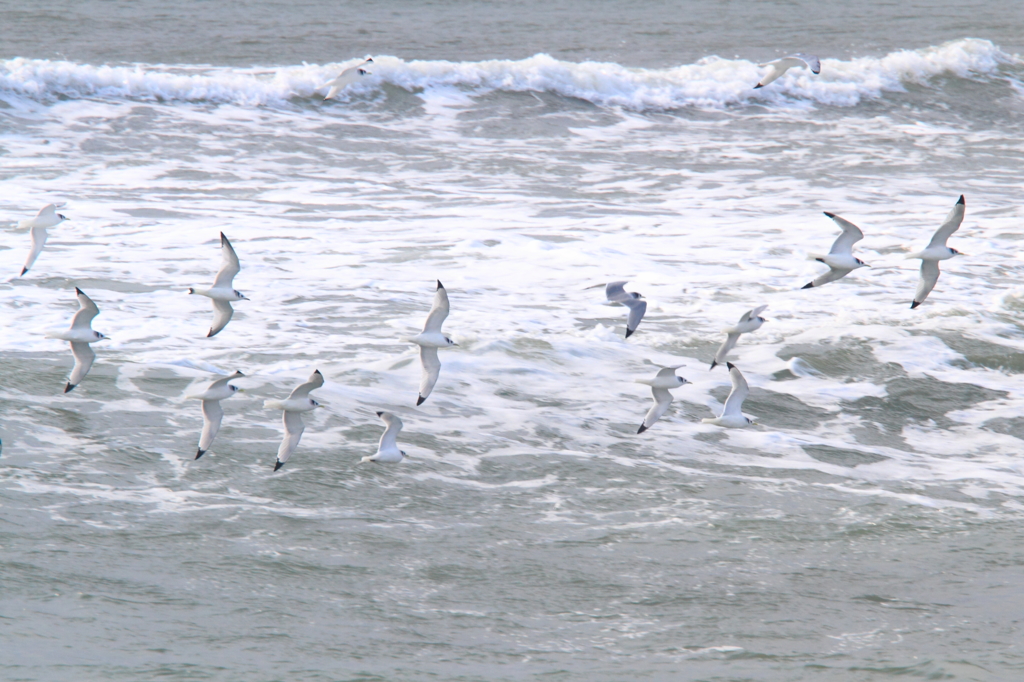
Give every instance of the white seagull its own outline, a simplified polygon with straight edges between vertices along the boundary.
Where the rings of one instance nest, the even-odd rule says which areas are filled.
[[[701,422],[731,428],[741,428],[756,423],[742,414],[742,403],[749,394],[749,388],[747,382],[738,368],[731,363],[727,363],[732,383],[732,388],[725,403],[722,414],[716,418],[704,418]]]
[[[43,249],[48,236],[47,229],[56,226],[69,219],[65,216],[56,212],[57,209],[66,205],[62,202],[48,204],[41,208],[34,218],[20,221],[19,227],[31,230],[32,248],[19,276],[23,276],[32,266]]]
[[[438,279],[434,300],[422,333],[407,340],[420,346],[420,358],[423,371],[416,406],[421,405],[430,394],[438,379],[441,366],[437,352],[438,348],[443,348],[457,345],[441,331],[442,325],[449,314],[450,306],[447,292]]]
[[[349,85],[357,81],[364,76],[373,73],[363,68],[366,64],[373,63],[372,57],[367,57],[364,61],[353,67],[348,68],[335,78],[317,89],[331,88],[324,99],[324,101],[334,98],[338,93]]]
[[[240,371],[236,371],[232,374],[212,382],[203,393],[189,396],[189,398],[202,400],[202,411],[204,422],[195,459],[197,460],[208,451],[220,429],[224,412],[219,401],[229,398],[241,389],[228,383],[233,379],[245,376]]]
[[[767,319],[758,316],[769,306],[763,305],[746,312],[735,326],[723,329],[723,332],[727,334],[727,338],[719,348],[711,364],[710,369],[725,361],[726,356],[736,345],[741,334],[757,331]]]
[[[402,461],[406,454],[397,447],[397,436],[403,425],[402,419],[390,412],[377,411],[377,415],[387,427],[380,439],[377,452],[373,455],[361,457],[360,463],[368,462],[397,463]]]
[[[858,226],[832,213],[825,212],[825,215],[834,220],[842,230],[842,234],[836,239],[827,255],[810,254],[813,259],[829,266],[830,270],[804,286],[803,289],[821,286],[844,277],[855,269],[870,266],[852,255],[853,244],[863,239],[864,235]]]
[[[650,408],[637,432],[639,434],[650,428],[668,409],[673,399],[668,389],[675,388],[690,383],[685,379],[675,375],[675,370],[683,365],[662,368],[653,379],[637,379],[635,382],[651,386],[655,405]]]
[[[95,304],[81,289],[76,287],[76,294],[80,307],[73,318],[71,325],[67,331],[46,333],[46,337],[69,341],[75,360],[75,364],[63,393],[68,393],[76,387],[86,375],[90,369],[95,359],[95,352],[90,348],[91,343],[107,338],[106,336],[91,329],[91,322],[100,312]]]
[[[935,286],[940,273],[939,261],[949,259],[957,255],[963,255],[958,251],[946,246],[947,239],[960,227],[965,214],[965,200],[962,194],[959,199],[943,223],[934,234],[928,246],[922,251],[907,255],[907,259],[917,258],[922,260],[919,283],[911,305],[911,309],[918,307],[924,301]]]
[[[232,318],[233,310],[230,301],[250,300],[241,293],[233,288],[233,280],[240,270],[239,260],[232,246],[222,231],[220,234],[223,259],[222,267],[217,274],[213,287],[209,289],[189,288],[187,293],[205,296],[212,299],[215,316],[207,337],[212,337],[221,331]]]
[[[819,74],[821,69],[820,62],[817,56],[801,53],[796,53],[786,57],[757,65],[762,68],[767,67],[769,70],[761,79],[754,89],[762,88],[780,77],[791,68],[798,67],[805,67],[815,74]]]
[[[315,370],[308,380],[294,389],[285,401],[269,400],[264,402],[264,408],[283,410],[283,422],[285,430],[285,436],[279,448],[274,469],[275,472],[286,463],[297,447],[304,429],[301,413],[311,411],[320,406],[318,402],[308,397],[311,391],[323,386],[325,380],[319,370]]]
[[[629,308],[626,327],[625,338],[629,338],[637,329],[646,312],[647,304],[642,298],[641,294],[634,292],[626,292],[624,286],[628,281],[609,282],[605,287],[605,293],[608,301],[619,303]]]

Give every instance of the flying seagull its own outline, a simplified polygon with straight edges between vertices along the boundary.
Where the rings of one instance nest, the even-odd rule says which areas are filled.
[[[438,348],[444,348],[457,345],[448,337],[443,334],[441,330],[443,323],[449,314],[450,306],[447,291],[438,279],[433,303],[429,313],[422,333],[407,340],[420,346],[420,357],[422,368],[422,375],[416,406],[421,405],[430,394],[438,379],[441,366],[438,356]]]
[[[323,386],[325,380],[319,370],[315,370],[308,380],[294,389],[286,400],[269,400],[264,403],[265,408],[283,410],[283,422],[285,430],[285,436],[279,448],[274,469],[275,472],[284,465],[297,448],[304,429],[301,413],[311,411],[320,406],[318,402],[308,397],[311,391]]]
[[[338,93],[349,85],[356,82],[362,77],[367,75],[371,75],[371,72],[363,68],[366,64],[373,63],[372,57],[367,57],[364,61],[357,65],[349,68],[345,70],[335,78],[317,89],[331,88],[325,97],[324,101],[334,98]]]
[[[922,251],[907,255],[907,259],[918,258],[922,260],[919,283],[911,305],[911,309],[918,307],[924,301],[935,286],[940,273],[939,266],[939,261],[949,259],[957,255],[964,255],[958,251],[946,246],[947,239],[960,227],[965,214],[965,200],[962,194],[943,223],[934,234],[927,247]]]
[[[212,299],[215,316],[207,337],[212,337],[221,331],[228,323],[232,317],[233,311],[230,301],[250,300],[241,293],[233,288],[233,280],[240,270],[239,260],[232,246],[222,231],[220,235],[223,260],[221,268],[217,274],[213,287],[209,289],[189,288],[187,293],[205,296]]]
[[[739,368],[731,363],[727,363],[727,367],[730,373],[732,388],[725,403],[722,414],[715,418],[704,418],[701,422],[731,428],[742,428],[756,423],[742,414],[742,404],[749,394],[749,387]]]
[[[229,398],[241,389],[229,383],[232,379],[239,378],[244,376],[240,371],[236,371],[232,374],[213,381],[203,393],[188,397],[202,401],[202,411],[204,422],[195,459],[197,460],[209,450],[220,429],[224,412],[220,404],[221,400]]]
[[[795,67],[805,67],[815,74],[819,74],[821,69],[820,62],[817,56],[801,53],[796,53],[786,57],[757,65],[762,68],[767,67],[769,70],[761,79],[754,89],[762,88],[781,77],[788,70]]]
[[[43,249],[48,236],[47,229],[56,226],[69,219],[65,216],[56,212],[57,209],[63,207],[65,203],[50,203],[41,208],[34,218],[20,221],[19,227],[31,230],[32,247],[19,276],[24,276],[32,266]]]
[[[397,416],[389,412],[377,411],[377,415],[387,427],[380,439],[377,452],[373,455],[361,457],[360,463],[368,462],[395,463],[401,462],[407,454],[397,448],[397,436],[403,426],[402,420]]]
[[[710,369],[725,361],[726,356],[736,345],[741,334],[757,331],[767,319],[758,316],[769,306],[763,305],[746,312],[735,326],[723,329],[727,337],[718,350],[711,364]]]
[[[855,269],[870,266],[852,255],[853,244],[863,239],[863,233],[855,224],[831,213],[825,211],[825,215],[834,220],[842,230],[841,235],[836,239],[827,255],[812,254],[813,259],[829,266],[830,270],[804,286],[803,289],[818,287],[844,277]]]
[[[661,368],[653,379],[637,379],[635,382],[651,386],[654,403],[645,416],[637,432],[639,434],[650,428],[668,409],[673,399],[669,389],[681,386],[690,382],[683,378],[676,376],[674,371],[682,365]]]
[[[89,344],[108,337],[91,329],[91,322],[100,312],[95,304],[81,289],[76,287],[76,293],[80,308],[76,313],[68,330],[61,332],[52,332],[47,334],[48,337],[69,341],[75,361],[74,366],[63,393],[68,393],[78,385],[89,371],[95,359],[95,354]]]

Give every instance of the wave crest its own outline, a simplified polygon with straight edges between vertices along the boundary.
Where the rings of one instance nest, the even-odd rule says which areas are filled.
[[[754,62],[708,57],[695,63],[666,69],[629,68],[613,63],[559,61],[543,53],[523,60],[491,60],[478,62],[406,61],[393,57],[375,56],[372,75],[350,87],[348,94],[365,94],[387,84],[413,91],[455,86],[476,95],[495,91],[550,92],[604,106],[619,106],[637,110],[735,106],[749,104],[774,106],[804,102],[836,106],[853,106],[865,99],[877,99],[884,93],[902,91],[908,83],[926,83],[932,78],[946,73],[961,78],[987,77],[1006,64],[1021,66],[1020,57],[1005,53],[988,40],[963,39],[918,50],[900,50],[879,58],[866,57],[849,60],[823,59],[821,75],[815,76],[796,68],[765,89],[753,90],[762,71]],[[163,65],[96,66],[71,62],[17,58],[0,61],[0,91],[44,101],[60,97],[227,103],[249,106],[286,104],[290,100],[317,97],[324,83],[361,59],[339,64],[290,66],[260,69]]]

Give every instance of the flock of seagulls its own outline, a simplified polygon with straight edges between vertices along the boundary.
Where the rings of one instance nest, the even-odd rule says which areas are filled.
[[[756,423],[742,414],[742,405],[750,390],[739,368],[726,360],[743,334],[756,332],[767,320],[760,315],[768,306],[762,305],[746,311],[735,325],[722,330],[727,335],[711,362],[710,370],[725,362],[733,385],[720,416],[701,420],[705,423],[731,428],[743,428]],[[422,332],[404,340],[418,346],[422,373],[416,404],[423,405],[439,380],[441,365],[437,350],[458,345],[441,330],[450,310],[448,292],[437,280],[434,299]],[[75,287],[79,308],[66,331],[47,333],[48,337],[69,341],[75,363],[63,392],[71,392],[87,375],[96,357],[91,344],[107,338],[90,327],[100,308],[79,288]],[[279,470],[296,451],[305,427],[301,415],[321,406],[309,393],[324,385],[324,377],[318,369],[283,400],[266,400],[263,407],[282,411],[285,435],[277,454],[274,471]],[[250,300],[232,285],[241,268],[239,258],[227,237],[221,232],[222,264],[210,289],[190,287],[187,294],[210,297],[215,315],[206,337],[213,337],[224,330],[233,316],[232,302]],[[920,280],[910,308],[918,308],[936,286],[940,262],[961,254],[945,244],[959,227],[965,215],[965,201],[962,194],[925,249],[905,257],[922,260]],[[816,288],[843,278],[855,270],[869,265],[852,255],[853,245],[865,237],[859,226],[832,213],[824,213],[842,229],[827,255],[810,255],[830,269],[801,288]],[[212,381],[203,393],[187,397],[202,401],[203,426],[195,457],[196,461],[209,451],[221,427],[224,413],[220,402],[243,390],[229,382],[245,375],[238,371]],[[653,378],[636,380],[651,387],[653,402],[636,433],[644,433],[665,414],[674,399],[669,391],[691,382],[675,374],[679,365],[661,368]],[[32,247],[19,276],[25,276],[43,251],[50,229],[69,219],[56,211],[65,204],[50,203],[40,209],[36,216],[18,224],[31,231]],[[635,335],[648,307],[640,293],[625,291],[626,281],[617,281],[588,288],[604,287],[606,302],[628,307],[625,338]],[[397,447],[397,437],[404,423],[391,412],[376,412],[386,427],[375,454],[361,458],[360,462],[398,463],[407,455]],[[820,72],[819,58],[800,53],[760,65],[769,69],[755,88],[762,88],[782,76],[789,68],[804,66],[816,74]],[[333,98],[346,87],[371,72],[362,67],[374,61],[369,56],[360,64],[348,69],[322,87],[330,89],[324,100]]]

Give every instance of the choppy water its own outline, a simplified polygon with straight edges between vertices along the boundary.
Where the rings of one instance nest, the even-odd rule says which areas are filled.
[[[364,23],[325,19],[327,4],[296,14],[265,3],[234,22],[224,5],[161,8],[87,3],[6,9],[0,65],[0,271],[17,274],[29,245],[16,223],[50,201],[68,201],[67,215],[27,278],[0,281],[0,671],[14,680],[281,679],[1016,680],[1024,673],[1021,625],[1024,501],[1022,216],[1024,68],[1016,4],[890,8],[738,5],[732,20],[702,6],[526,4],[512,23],[501,6],[344,6]],[[731,431],[702,424],[728,394],[728,374],[706,369],[727,325],[762,302],[769,321],[733,352],[753,390],[744,408],[761,426]],[[414,407],[420,367],[407,337],[421,328],[438,278],[447,286],[453,309],[445,327],[461,347],[441,352],[441,379],[427,403]],[[939,285],[920,309],[908,310],[918,271],[902,254],[925,243],[962,192],[968,216],[949,244],[970,255],[943,262]],[[274,475],[280,413],[262,409],[263,399],[283,397],[316,366],[328,377],[296,455]],[[99,304],[97,364],[73,394],[60,393],[73,360],[64,343],[43,337],[73,315],[77,285]],[[250,296],[221,335],[206,340],[211,306],[184,289],[211,283],[224,230],[243,261],[235,286]],[[823,269],[806,255],[827,250],[837,231],[821,211],[836,212],[865,229],[856,254],[872,265],[820,290],[798,290]],[[192,462],[203,418],[189,395],[216,371],[245,371],[211,453]],[[674,408],[646,434],[635,433],[651,399],[643,379],[664,364],[683,364]],[[379,408],[401,414],[407,461],[392,467],[354,466],[377,445]],[[586,286],[621,278],[650,301],[638,334],[623,340],[625,312]],[[798,48],[823,56],[821,76],[795,71],[757,92],[758,62]],[[322,103],[314,89],[365,53],[374,54],[373,76],[336,101]],[[48,52],[26,37],[54,30],[64,12],[63,41]]]

